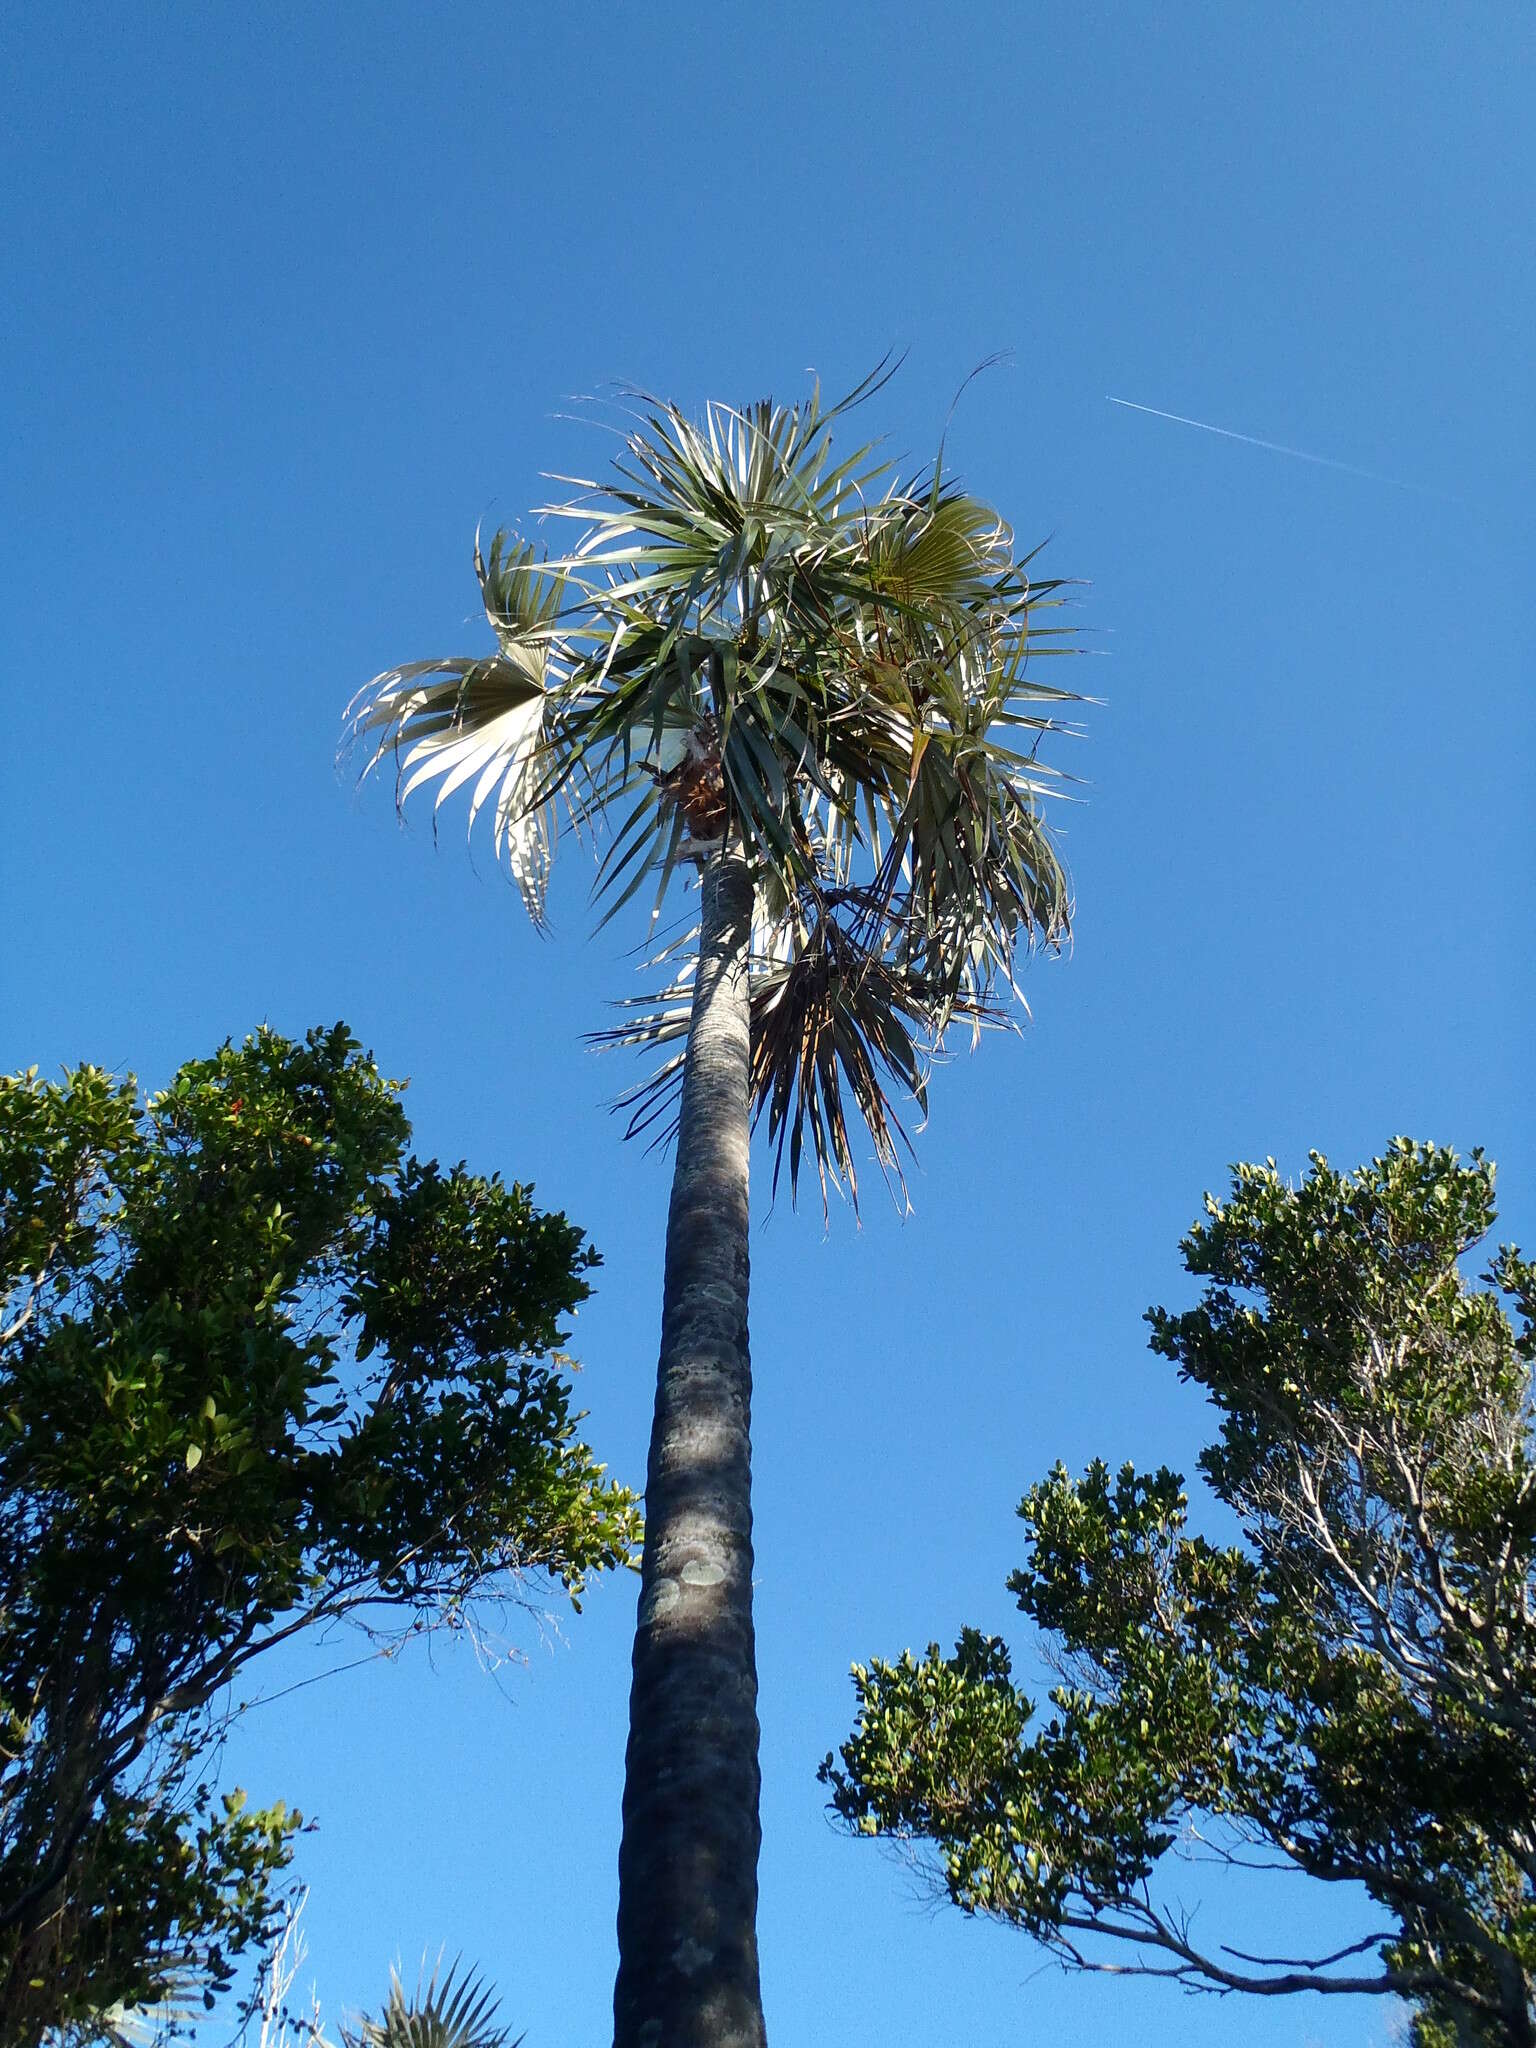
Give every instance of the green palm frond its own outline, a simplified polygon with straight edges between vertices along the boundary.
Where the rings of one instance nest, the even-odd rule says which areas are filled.
[[[574,493],[543,512],[579,527],[568,553],[546,563],[500,534],[477,570],[497,652],[485,658],[418,663],[377,678],[354,709],[354,737],[369,744],[368,768],[396,759],[400,802],[430,783],[435,806],[468,789],[470,826],[493,799],[494,839],[539,918],[558,809],[598,845],[597,893],[605,920],[638,899],[657,920],[671,892],[721,843],[747,856],[774,943],[753,952],[754,1097],[794,1181],[807,1137],[823,1180],[854,1177],[844,1102],[851,1100],[889,1174],[901,1143],[885,1083],[921,1102],[926,1063],[952,1021],[994,1022],[1016,989],[1019,953],[1068,939],[1072,901],[1051,818],[1072,780],[1040,754],[1078,694],[1039,679],[1042,658],[1076,649],[1059,619],[1065,584],[1036,578],[1005,520],[934,466],[903,481],[873,443],[835,457],[832,432],[863,390],[836,404],[708,406],[699,420],[642,396],[608,479],[561,479]],[[686,1029],[686,981],[598,1040],[673,1048]],[[677,1070],[666,1065],[626,1098],[643,1130]]]
[[[500,2002],[475,1973],[460,1975],[461,1959],[456,1959],[440,1982],[436,1968],[429,1982],[408,1999],[397,1971],[392,1969],[388,2001],[379,2018],[361,2018],[355,2027],[342,2026],[343,2048],[518,2048],[508,2029],[494,2024]]]
[[[495,852],[505,859],[533,920],[541,924],[556,831],[554,809],[543,786],[555,737],[550,725],[551,708],[558,702],[558,673],[552,673],[551,658],[565,585],[562,574],[543,570],[531,546],[509,543],[498,533],[487,565],[476,537],[474,559],[486,615],[499,645],[495,655],[415,662],[381,673],[354,698],[346,713],[349,745],[366,751],[361,773],[365,777],[389,757],[395,760],[399,806],[421,787],[437,784],[432,815],[461,788],[469,787],[468,830],[490,803]]]

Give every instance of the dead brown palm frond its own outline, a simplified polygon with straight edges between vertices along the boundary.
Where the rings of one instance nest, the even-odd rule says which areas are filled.
[[[982,997],[951,998],[890,949],[890,933],[880,934],[876,892],[852,887],[812,904],[792,942],[783,926],[761,930],[751,969],[751,1103],[754,1126],[765,1117],[774,1155],[774,1193],[787,1158],[792,1193],[796,1192],[808,1137],[826,1212],[832,1187],[845,1188],[857,1207],[858,1173],[850,1134],[848,1102],[869,1131],[878,1165],[900,1200],[907,1198],[901,1156],[913,1149],[895,1097],[926,1116],[928,1076],[946,1026],[957,1019],[977,1029],[1007,1021],[1001,1006]],[[690,959],[663,989],[619,1003],[626,1020],[588,1038],[592,1045],[662,1050],[660,1063],[616,1099],[615,1108],[629,1112],[626,1134],[665,1144],[675,1135],[695,969]]]
[[[769,1142],[773,1145],[775,1193],[787,1150],[792,1193],[797,1187],[805,1136],[810,1136],[825,1213],[831,1187],[844,1185],[857,1205],[858,1179],[845,1106],[845,1087],[871,1138],[880,1169],[905,1204],[907,1191],[900,1155],[913,1149],[887,1083],[926,1116],[928,1075],[945,1023],[956,1014],[979,1024],[1000,1020],[997,1009],[982,996],[949,997],[908,964],[864,943],[830,906],[823,906],[789,959],[764,968],[753,986],[751,1082],[754,1122],[766,1114]]]

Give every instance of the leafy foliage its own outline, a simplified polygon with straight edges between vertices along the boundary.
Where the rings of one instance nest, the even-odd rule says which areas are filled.
[[[833,422],[884,379],[879,372],[840,404],[709,406],[698,423],[671,406],[644,400],[612,477],[544,510],[583,529],[569,553],[547,564],[504,534],[474,560],[497,654],[415,663],[377,676],[351,707],[366,770],[395,759],[400,802],[435,782],[435,805],[468,788],[470,828],[489,805],[495,841],[540,922],[559,809],[580,830],[603,830],[598,892],[609,917],[654,881],[654,918],[678,875],[725,846],[749,859],[755,881],[753,1092],[796,1182],[807,1125],[823,1191],[839,1177],[858,1191],[843,1091],[869,1128],[882,1168],[900,1170],[888,1080],[922,1106],[930,1053],[957,1016],[977,1026],[1003,1014],[1020,945],[1063,943],[1071,921],[1068,887],[1045,814],[1063,779],[1037,752],[1074,693],[1039,681],[1031,658],[1067,651],[1050,618],[1061,584],[1032,581],[1005,522],[935,466],[904,481],[868,446],[834,462]],[[692,964],[659,997],[602,1040],[662,1046],[686,1033]],[[637,1093],[641,1126],[672,1101],[680,1053]]]
[[[1221,1415],[1220,1439],[1199,1460],[1215,1495],[1239,1516],[1245,1542],[1222,1548],[1190,1534],[1180,1475],[1091,1466],[1080,1481],[1058,1468],[1021,1503],[1030,1551],[1010,1583],[1022,1609],[1056,1642],[1064,1680],[1039,1733],[1002,1641],[967,1630],[955,1652],[854,1667],[860,1718],[837,1766],[823,1765],[834,1809],[859,1832],[933,1844],[954,1903],[1019,1925],[1069,1963],[1108,1968],[1093,1937],[1111,1937],[1141,1961],[1115,1964],[1219,1989],[1397,1992],[1413,2000],[1422,2044],[1536,2040],[1536,1484],[1531,1407],[1536,1268],[1505,1248],[1480,1287],[1468,1286],[1458,1263],[1493,1227],[1493,1168],[1402,1139],[1368,1169],[1339,1175],[1318,1155],[1301,1187],[1286,1187],[1271,1164],[1237,1169],[1233,1191],[1183,1243],[1186,1266],[1208,1284],[1196,1309],[1152,1312],[1153,1347],[1207,1392]],[[1335,1955],[1296,1961],[1201,1948],[1152,1880],[1164,1857],[1193,1843],[1240,1866],[1259,1854],[1320,1879],[1360,1883],[1391,1924]]]
[[[213,1747],[232,1710],[230,1687],[259,1656],[303,1629],[348,1616],[386,1645],[415,1629],[466,1620],[476,1599],[514,1594],[527,1572],[543,1572],[577,1596],[588,1574],[627,1561],[638,1531],[635,1507],[579,1442],[558,1344],[597,1257],[563,1216],[537,1211],[528,1189],[411,1159],[400,1093],[340,1025],[295,1044],[268,1030],[181,1068],[166,1092],[141,1103],[133,1082],[85,1066],[50,1084],[31,1072],[0,1081],[0,2037],[30,2043],[52,2027],[88,2039],[103,2014],[158,2003],[193,1976],[212,1993],[232,1982],[237,1956],[268,1933],[298,1814],[214,1789]]]

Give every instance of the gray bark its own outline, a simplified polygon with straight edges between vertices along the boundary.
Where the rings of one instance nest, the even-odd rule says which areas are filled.
[[[725,850],[704,869],[700,960],[689,1034],[667,1235],[660,1363],[646,1487],[646,1532],[635,1646],[620,1858],[619,1969],[615,1995],[615,2048],[764,2048],[755,1925],[760,1832],[755,1650],[751,1603],[750,1366],[748,1345],[749,949],[753,884],[745,860]]]

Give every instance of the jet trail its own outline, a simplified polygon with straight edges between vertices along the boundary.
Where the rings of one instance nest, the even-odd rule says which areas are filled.
[[[1459,502],[1447,494],[1426,486],[1386,475],[1303,450],[1106,394],[1107,402],[1151,416],[1186,425],[1208,433],[1360,478],[1385,484],[1403,490],[1452,502]]]

